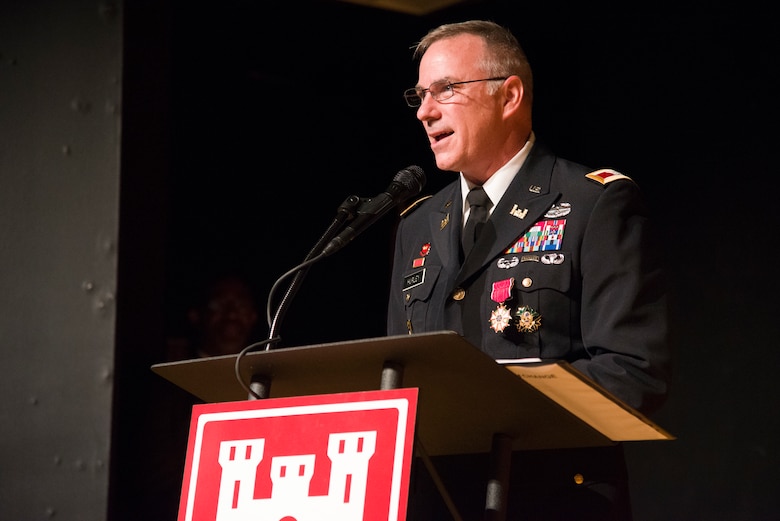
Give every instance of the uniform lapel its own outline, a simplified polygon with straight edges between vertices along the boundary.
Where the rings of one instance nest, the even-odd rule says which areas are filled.
[[[453,183],[449,194],[445,195],[443,202],[438,212],[432,212],[429,217],[429,224],[431,231],[433,246],[440,255],[443,267],[448,268],[457,267],[459,251],[460,231],[462,223],[461,201],[459,183]],[[440,253],[447,252],[446,256]]]

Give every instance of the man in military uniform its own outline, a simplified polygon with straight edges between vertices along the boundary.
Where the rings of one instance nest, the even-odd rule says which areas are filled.
[[[532,128],[532,73],[524,53],[511,32],[491,22],[472,21],[445,25],[429,32],[415,48],[415,57],[420,59],[418,85],[404,93],[408,104],[416,109],[440,169],[459,173],[457,180],[405,212],[397,231],[388,316],[389,335],[454,330],[495,359],[538,358],[544,360],[564,360],[634,408],[647,414],[656,410],[666,397],[669,365],[667,309],[662,255],[637,183],[611,169],[593,169],[558,157],[537,140]],[[621,445],[609,447],[520,453],[522,471],[512,476],[508,519],[632,519]],[[483,459],[464,457],[441,460],[444,478],[465,518],[476,519],[485,502],[471,478],[484,474]],[[417,475],[410,496],[410,519],[446,519],[422,476]]]

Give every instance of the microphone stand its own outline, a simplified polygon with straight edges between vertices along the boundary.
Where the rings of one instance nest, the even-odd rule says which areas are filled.
[[[347,223],[356,217],[358,208],[364,200],[352,194],[339,206],[335,219],[305,258],[303,262],[280,277],[277,281],[269,294],[267,305],[267,319],[269,326],[269,339],[273,339],[278,326],[285,314],[291,302],[312,264],[319,260],[323,249],[330,241],[343,227]],[[281,300],[273,318],[271,317],[272,297],[278,284],[295,272],[295,276]],[[273,342],[266,345],[266,350],[271,350]]]
[[[240,384],[248,393],[250,399],[260,399],[267,398],[270,393],[270,384],[266,381],[253,376],[249,385],[244,382],[240,372],[240,363],[244,356],[256,347],[265,346],[266,351],[271,350],[282,338],[275,334],[278,326],[311,266],[324,256],[322,250],[341,230],[345,224],[356,217],[358,207],[366,201],[355,195],[350,195],[338,208],[336,217],[319,240],[307,255],[304,261],[278,278],[270,290],[267,302],[267,321],[269,325],[269,335],[268,339],[248,345],[237,355],[234,366],[235,375]],[[273,317],[271,312],[273,296],[280,283],[292,274],[296,274],[281,300]]]

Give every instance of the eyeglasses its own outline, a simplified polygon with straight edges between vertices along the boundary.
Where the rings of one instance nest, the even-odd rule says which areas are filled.
[[[422,104],[426,93],[430,93],[432,98],[438,102],[444,101],[453,97],[455,93],[454,87],[459,85],[477,82],[490,81],[504,81],[508,77],[494,77],[490,78],[455,82],[451,82],[444,80],[438,81],[433,83],[426,89],[418,87],[411,88],[404,91],[404,97],[408,106],[413,108],[418,107]]]

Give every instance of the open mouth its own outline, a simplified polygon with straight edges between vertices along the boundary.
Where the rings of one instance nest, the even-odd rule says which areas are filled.
[[[439,142],[453,134],[455,132],[449,131],[445,132],[438,133],[430,136],[434,142]]]

